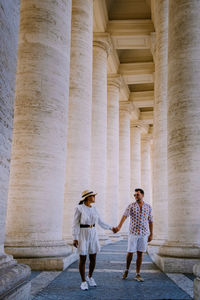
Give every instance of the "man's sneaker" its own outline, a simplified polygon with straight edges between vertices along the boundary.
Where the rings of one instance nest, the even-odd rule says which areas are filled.
[[[88,290],[88,285],[86,281],[84,281],[83,283],[82,281],[80,288],[83,290]]]
[[[123,280],[127,278],[128,274],[128,270],[125,270],[122,276],[122,278]]]
[[[88,275],[86,279],[87,281],[91,287],[96,287],[97,285],[94,279],[92,278],[94,277],[90,277]]]
[[[135,280],[139,282],[144,282],[144,279],[139,275],[141,274],[137,274],[134,279]]]

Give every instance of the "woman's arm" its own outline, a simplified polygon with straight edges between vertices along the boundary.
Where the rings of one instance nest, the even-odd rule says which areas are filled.
[[[97,211],[96,210],[98,217],[98,221],[97,221],[99,226],[104,229],[107,230],[111,230],[112,232],[113,227],[103,221]]]
[[[73,219],[72,234],[73,238],[74,242],[73,240],[73,244],[76,248],[78,246],[78,242],[80,230],[80,222],[81,214],[79,209],[78,206],[75,208],[74,219]]]

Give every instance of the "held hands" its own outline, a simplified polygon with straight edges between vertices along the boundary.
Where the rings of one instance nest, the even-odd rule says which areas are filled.
[[[78,246],[78,240],[74,240],[73,242],[73,246],[77,248]]]
[[[118,226],[117,227],[113,227],[112,229],[113,233],[116,233],[120,230]]]

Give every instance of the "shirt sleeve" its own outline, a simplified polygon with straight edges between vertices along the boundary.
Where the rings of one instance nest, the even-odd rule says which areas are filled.
[[[130,205],[129,205],[124,212],[123,216],[127,217],[126,218],[130,216],[130,207],[131,209]]]
[[[78,240],[79,238],[80,229],[80,225],[81,213],[78,207],[78,205],[75,209],[74,217],[73,222],[72,231],[72,235],[74,240]]]
[[[112,226],[109,225],[102,220],[99,215],[97,211],[98,210],[96,210],[98,217],[98,221],[97,221],[99,226],[106,230],[111,230],[112,232]]]
[[[148,220],[149,222],[153,222],[153,218],[152,209],[150,205],[149,209],[149,213]]]

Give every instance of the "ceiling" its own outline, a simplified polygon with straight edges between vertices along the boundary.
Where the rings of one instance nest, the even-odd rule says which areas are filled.
[[[149,1],[143,0],[107,0],[108,16],[110,21],[111,20],[120,20],[141,19],[150,19],[151,17],[151,9],[149,5]]]
[[[110,34],[114,50],[108,59],[108,75],[118,73],[122,76],[125,86],[121,91],[120,101],[129,100],[133,102],[137,108],[140,114],[147,124],[152,125],[153,123],[154,73],[155,70],[153,57],[152,53],[153,35],[155,31],[151,13],[151,0],[95,0],[95,11],[94,32],[101,32],[104,25],[104,32],[108,32]],[[98,16],[99,13],[102,17],[104,13],[104,20]]]

